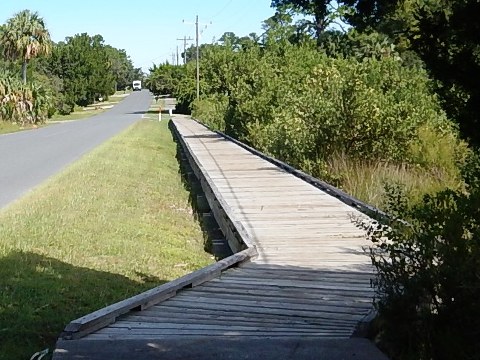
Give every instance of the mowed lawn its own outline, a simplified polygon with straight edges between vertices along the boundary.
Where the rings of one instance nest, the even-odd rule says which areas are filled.
[[[182,183],[176,158],[176,147],[166,122],[143,120],[87,155],[58,175],[0,213],[0,359],[29,359],[34,352],[48,348],[53,349],[57,337],[68,322],[87,313],[155,286],[207,265],[215,260],[204,250],[203,235],[199,225],[195,220],[188,200],[189,196]]]

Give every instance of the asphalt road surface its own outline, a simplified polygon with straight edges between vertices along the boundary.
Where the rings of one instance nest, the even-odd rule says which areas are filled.
[[[69,164],[73,162],[89,151],[121,131],[141,118],[143,113],[147,111],[152,100],[152,95],[146,90],[139,92],[133,92],[117,105],[103,113],[84,120],[53,124],[48,127],[10,134],[0,135],[0,210]]]

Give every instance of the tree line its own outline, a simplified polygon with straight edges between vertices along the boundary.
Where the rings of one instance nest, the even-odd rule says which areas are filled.
[[[480,294],[480,163],[478,151],[480,136],[478,129],[480,68],[478,35],[480,2],[473,0],[338,0],[274,0],[271,4],[277,12],[264,22],[264,33],[240,37],[228,32],[215,44],[203,44],[200,49],[200,98],[196,98],[194,47],[189,48],[184,55],[188,63],[178,67],[167,63],[152,66],[146,83],[155,94],[171,94],[177,98],[179,112],[189,112],[211,127],[225,132],[269,154],[336,185],[392,214],[389,219],[378,219],[380,227],[367,229],[371,242],[370,255],[378,274],[374,283],[377,293],[376,305],[379,311],[372,335],[392,359],[474,359],[479,352],[480,305],[477,300]]]
[[[101,98],[106,99],[117,90],[127,88],[132,81],[143,76],[141,69],[134,67],[132,61],[123,49],[118,49],[106,44],[101,35],[77,34],[57,43],[52,42],[49,32],[42,17],[38,13],[25,10],[15,14],[0,27],[0,49],[2,56],[0,60],[0,121],[14,122],[23,125],[41,123],[56,113],[68,114],[74,110],[75,106],[86,106]]]

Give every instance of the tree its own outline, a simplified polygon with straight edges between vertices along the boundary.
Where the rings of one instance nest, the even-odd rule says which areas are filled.
[[[480,89],[478,85],[480,81],[480,43],[478,35],[480,31],[480,24],[477,19],[480,12],[480,3],[476,0],[443,0],[433,5],[420,7],[416,10],[415,17],[418,23],[408,29],[408,36],[413,50],[417,52],[425,63],[433,76],[441,82],[441,86],[438,90],[444,101],[444,108],[451,117],[457,120],[464,135],[469,138],[476,146],[480,145],[479,117],[480,109]]]
[[[303,38],[312,38],[312,34],[309,33],[308,28],[306,29],[303,23],[297,25],[293,23],[293,16],[283,8],[278,8],[275,14],[263,22],[262,27],[265,32],[264,41],[267,44],[279,43],[280,47],[282,42],[287,41],[291,43],[300,43]]]
[[[99,35],[91,36],[85,33],[71,37],[67,37],[65,42],[60,42],[55,46],[51,55],[45,62],[43,73],[55,75],[63,81],[63,93],[65,97],[65,101],[69,106],[71,111],[75,104],[85,106],[92,103],[99,97],[108,98],[115,90],[115,76],[103,38]]]
[[[400,21],[396,16],[400,1],[394,0],[342,0],[345,4],[354,10],[347,15],[348,22],[358,30],[363,31],[370,29],[374,29],[378,31],[391,33],[396,32],[398,33],[403,26],[400,24],[404,21]]]
[[[109,45],[105,45],[105,49],[107,52],[111,69],[115,78],[115,90],[124,89],[128,86],[131,86],[133,80],[140,79],[143,77],[141,69],[135,69],[130,58],[126,53],[124,49],[117,49]]]
[[[22,60],[22,78],[25,84],[27,80],[27,64],[33,58],[42,54],[47,54],[51,52],[52,45],[49,33],[42,18],[35,12],[33,13],[28,10],[23,10],[8,20],[1,33],[0,40],[4,56],[9,59],[14,60]]]
[[[321,36],[331,23],[336,22],[336,18],[342,17],[348,8],[346,6],[340,5],[340,1],[326,0],[272,0],[271,7],[275,8],[280,12],[287,10],[291,12],[308,16],[313,16],[313,21],[304,19],[299,22],[300,28],[312,27],[314,30],[318,45],[320,46],[321,40]]]
[[[360,30],[367,30],[372,29],[385,34],[392,38],[399,47],[413,50],[425,64],[431,75],[440,82],[436,89],[442,100],[442,105],[449,117],[457,121],[464,136],[469,138],[475,145],[480,145],[479,119],[480,107],[480,89],[478,85],[480,81],[480,44],[478,36],[480,29],[478,18],[480,11],[480,2],[476,0],[442,0],[436,1],[392,0],[344,0],[347,4],[352,6],[355,10],[348,20],[354,26]]]

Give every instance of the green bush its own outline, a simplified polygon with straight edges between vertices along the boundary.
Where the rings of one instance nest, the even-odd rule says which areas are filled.
[[[17,123],[23,126],[30,124],[35,124],[44,122],[47,118],[50,110],[53,106],[53,98],[49,89],[41,84],[36,82],[32,82],[25,84],[15,75],[7,71],[0,71],[0,102],[2,105],[0,109],[0,120]]]
[[[177,108],[184,112],[192,110],[197,119],[295,167],[331,182],[356,196],[363,196],[383,188],[384,184],[414,181],[407,185],[409,194],[420,200],[424,193],[431,193],[447,186],[461,188],[459,168],[469,151],[465,143],[458,139],[457,130],[446,117],[431,89],[432,85],[425,71],[419,66],[406,66],[396,53],[390,53],[391,46],[372,35],[366,40],[358,36],[346,53],[353,53],[350,57],[330,57],[310,44],[296,45],[268,33],[264,44],[236,47],[229,43],[211,45],[203,49],[200,64],[200,99],[196,99],[195,62],[188,62],[175,84],[173,92],[178,101]],[[352,186],[355,173],[381,177],[364,182],[361,187]],[[382,201],[376,194],[362,199],[381,205]],[[350,168],[339,169],[337,159],[344,159],[342,163]]]
[[[362,61],[352,58],[344,59],[330,58],[313,48],[284,44],[280,47],[267,48],[251,47],[238,51],[219,46],[212,47],[202,58],[202,99],[195,104],[196,115],[202,121],[289,163],[307,170],[323,168],[318,164],[327,161],[334,153],[361,160],[416,164],[430,168],[447,166],[449,174],[454,176],[457,164],[464,156],[467,148],[458,141],[457,132],[443,113],[436,98],[430,90],[431,84],[425,72],[419,67],[406,67],[394,57],[377,58],[366,58]],[[425,148],[430,148],[431,152],[425,152]]]
[[[466,192],[445,190],[433,195],[425,196],[422,203],[410,206],[402,194],[394,189],[389,190],[390,210],[399,220],[392,220],[375,230],[370,230],[369,234],[372,241],[371,258],[378,272],[378,277],[375,284],[377,290],[381,329],[380,338],[382,344],[390,351],[393,358],[406,359],[476,359],[480,351],[479,333],[480,325],[480,244],[480,161],[477,157],[468,163],[465,173]]]
[[[224,122],[222,115],[226,113],[228,102],[228,98],[223,95],[215,95],[203,100],[195,100],[192,104],[192,113],[193,117],[201,119],[206,124],[215,129],[219,129],[223,128]]]

